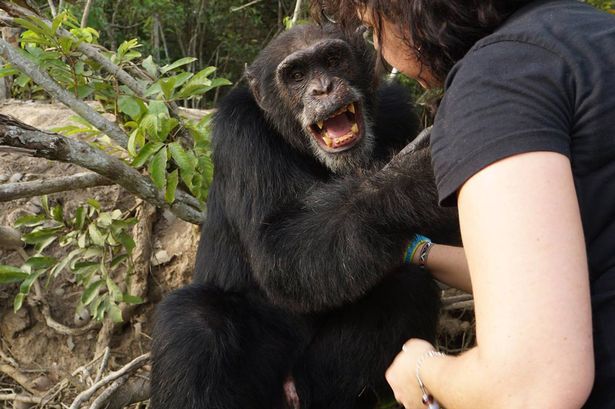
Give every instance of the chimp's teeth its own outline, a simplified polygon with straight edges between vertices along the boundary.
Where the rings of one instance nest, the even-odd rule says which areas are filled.
[[[348,105],[347,110],[354,114],[355,114],[355,108],[354,103],[352,103]]]
[[[359,129],[357,124],[355,123],[354,123],[351,129],[352,133],[357,134],[359,133]]]
[[[333,145],[333,141],[329,136],[328,138],[328,134],[325,134],[322,138],[325,143],[328,147],[332,147]]]
[[[324,121],[318,121],[317,124],[318,128],[322,130],[322,129],[324,125]]]

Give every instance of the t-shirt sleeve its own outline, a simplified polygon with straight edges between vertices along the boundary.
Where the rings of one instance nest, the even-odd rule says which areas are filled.
[[[458,189],[473,175],[487,166],[501,159],[517,154],[534,151],[554,151],[570,157],[570,140],[573,106],[573,83],[569,68],[563,59],[555,53],[538,45],[516,41],[498,41],[469,52],[453,69],[447,80],[447,89],[437,114],[431,138],[432,160],[441,206],[456,206]]]

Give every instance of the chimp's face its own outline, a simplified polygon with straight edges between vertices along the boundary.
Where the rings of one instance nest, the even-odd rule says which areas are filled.
[[[339,34],[334,35],[318,27],[309,26],[289,32],[273,41],[261,54],[248,71],[253,93],[270,120],[286,140],[294,146],[309,151],[334,172],[346,173],[367,163],[373,151],[374,141],[370,119],[372,107],[374,85],[371,54],[342,38]],[[262,69],[264,61],[260,57],[264,54],[268,57],[269,70]],[[261,75],[255,76],[255,71]]]

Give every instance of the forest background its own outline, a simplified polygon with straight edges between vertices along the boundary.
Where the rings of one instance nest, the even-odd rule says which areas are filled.
[[[204,218],[208,188],[213,172],[209,142],[209,121],[211,110],[225,93],[242,83],[244,69],[272,37],[293,25],[307,21],[307,0],[0,0],[1,53],[0,87],[0,408],[147,408],[151,320],[154,308],[165,294],[190,282],[199,232],[197,223]],[[446,292],[440,330],[440,349],[455,353],[473,345],[473,302],[467,294]],[[418,103],[430,100],[412,80],[400,79],[412,89]],[[613,13],[614,0],[590,0],[591,5]],[[383,401],[382,408],[396,406]]]

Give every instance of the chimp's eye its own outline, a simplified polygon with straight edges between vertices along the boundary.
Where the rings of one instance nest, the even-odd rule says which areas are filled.
[[[338,56],[330,55],[327,59],[328,66],[331,68],[335,68],[335,67],[339,66],[340,62],[340,58]]]
[[[301,71],[296,70],[291,73],[291,78],[296,82],[302,82],[305,77],[304,73]]]

